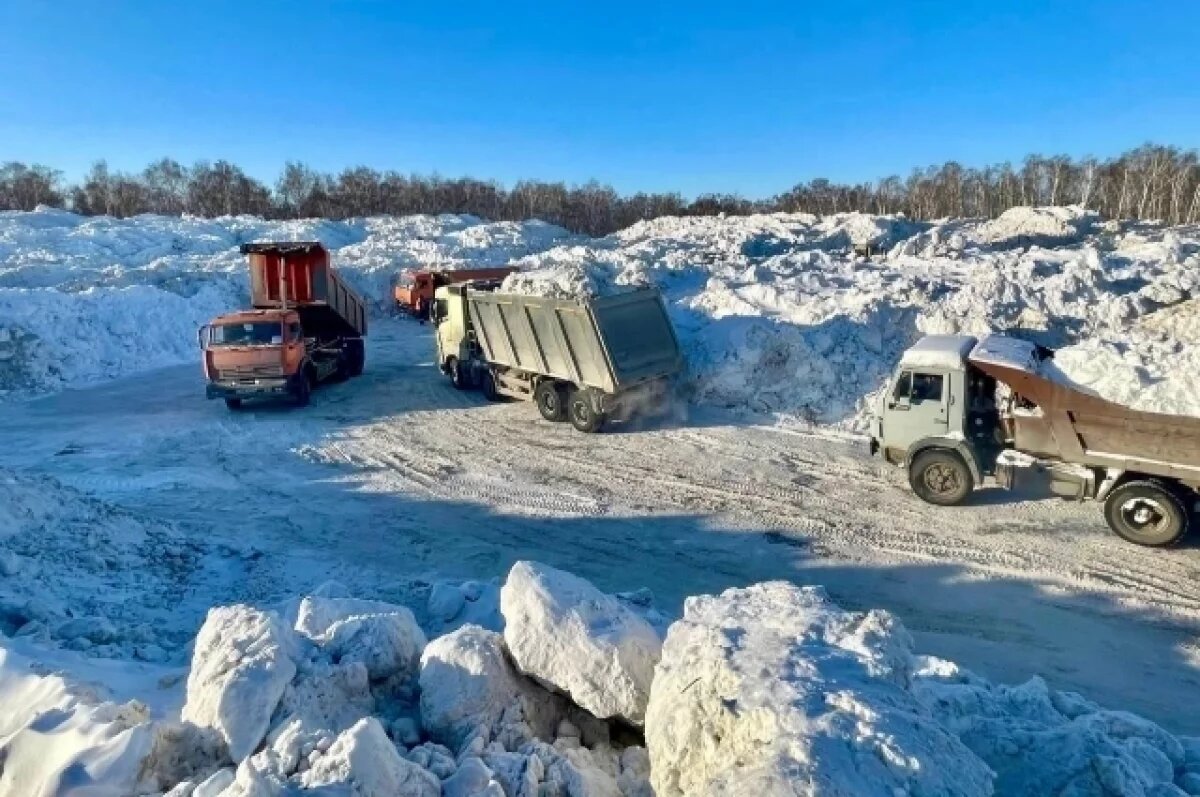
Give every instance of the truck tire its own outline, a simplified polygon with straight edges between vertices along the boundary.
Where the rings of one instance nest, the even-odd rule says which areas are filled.
[[[354,339],[346,342],[344,353],[347,358],[347,369],[350,377],[358,376],[362,374],[365,366],[365,351],[364,342],[360,339]]]
[[[586,388],[574,388],[568,393],[567,409],[568,417],[573,427],[579,431],[586,433],[592,433],[600,431],[607,420],[605,414],[595,411],[590,390]]]
[[[546,379],[540,381],[534,392],[534,398],[541,416],[546,420],[553,422],[562,422],[567,420],[567,404],[565,392],[555,380]]]
[[[1152,547],[1168,547],[1176,544],[1186,536],[1190,525],[1190,516],[1187,506],[1178,494],[1165,485],[1152,480],[1139,480],[1124,483],[1112,490],[1105,500],[1104,509],[1105,518],[1112,531],[1127,541],[1140,545]]]
[[[227,408],[232,411],[237,411],[243,409],[243,400],[239,398],[234,398],[230,397],[224,399]]]
[[[974,488],[974,479],[968,466],[958,454],[948,450],[930,450],[918,454],[911,463],[909,471],[910,486],[923,501],[940,506],[951,506],[961,504],[970,495]]]
[[[309,405],[311,399],[312,383],[308,373],[305,371],[298,380],[293,395],[294,403],[299,407],[304,407]]]
[[[447,360],[447,369],[454,387],[459,390],[469,390],[472,386],[472,380],[468,369],[464,368],[458,359],[452,357]]]
[[[487,368],[480,373],[479,378],[480,389],[486,400],[490,402],[494,402],[498,401],[502,398],[497,388],[496,374],[491,368]]]

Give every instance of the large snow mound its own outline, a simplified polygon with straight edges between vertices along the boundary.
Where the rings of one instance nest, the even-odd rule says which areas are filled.
[[[0,213],[0,391],[45,390],[174,363],[196,363],[195,327],[217,312],[244,304],[247,288],[244,262],[236,246],[251,239],[302,238],[325,241],[347,280],[379,308],[386,307],[394,274],[411,268],[517,265],[522,271],[506,279],[505,290],[578,299],[648,285],[662,290],[689,363],[688,393],[695,401],[754,411],[788,413],[824,423],[861,426],[866,397],[881,386],[901,352],[924,333],[1014,332],[1051,347],[1081,345],[1116,351],[1123,362],[1119,372],[1089,385],[1102,395],[1144,408],[1200,415],[1200,394],[1189,390],[1189,369],[1171,365],[1199,361],[1197,337],[1178,334],[1197,325],[1171,316],[1174,308],[1200,296],[1200,227],[1100,222],[1089,210],[1053,208],[1012,208],[995,220],[955,219],[920,224],[899,216],[776,214],[741,217],[667,217],[639,223],[604,238],[588,239],[540,222],[488,223],[466,215],[279,222],[240,216],[210,220],[146,216],[130,219],[86,218],[55,210]]]
[[[513,566],[501,591],[501,611],[505,620],[504,639],[518,669],[551,688],[567,694],[573,702],[601,718],[619,717],[639,726],[643,721],[655,667],[661,651],[661,641],[652,626],[613,596],[605,595],[584,579],[538,563],[518,562]]]
[[[683,617],[671,625],[651,684],[644,745],[625,722],[607,723],[516,670],[502,634],[467,625],[424,644],[419,682],[413,683],[402,664],[384,678],[370,678],[367,662],[329,647],[339,624],[353,618],[402,616],[392,604],[323,595],[288,602],[282,614],[242,605],[213,608],[197,639],[184,708],[170,697],[155,699],[156,708],[106,697],[102,684],[88,685],[11,652],[0,635],[0,796],[165,794],[174,797],[279,797],[299,794],[524,797],[664,797],[686,794],[739,795],[855,794],[964,795],[1178,795],[1200,787],[1200,739],[1177,738],[1142,717],[1102,708],[1077,694],[1053,691],[1039,677],[1014,687],[990,683],[946,661],[912,655],[910,635],[886,612],[844,612],[818,588],[774,582],[688,599]],[[141,695],[166,687],[136,684],[139,678],[159,681],[163,667],[108,661],[100,671]],[[596,597],[596,588],[572,576],[528,566],[531,583],[557,587],[554,594]]]
[[[909,634],[887,613],[851,614],[834,605],[820,588],[801,588],[782,582],[774,582],[687,600],[682,619],[670,627],[656,674],[645,726],[655,792],[660,797],[696,794],[862,794],[991,795],[991,772],[909,692],[912,664]]]

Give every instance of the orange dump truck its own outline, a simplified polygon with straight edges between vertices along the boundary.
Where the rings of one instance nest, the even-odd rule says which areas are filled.
[[[291,398],[297,405],[307,405],[312,388],[323,381],[345,379],[362,374],[365,361],[364,338],[367,332],[366,303],[344,282],[331,265],[328,251],[318,242],[273,242],[244,244],[240,250],[248,256],[251,279],[251,308],[221,315],[199,330],[208,399],[222,398],[230,409],[239,409],[246,399],[277,397]]]
[[[394,299],[397,309],[410,313],[421,319],[428,318],[434,297],[434,293],[437,288],[447,285],[479,280],[500,280],[519,269],[511,267],[445,270],[423,270],[412,272],[403,272],[399,277],[393,292]]]

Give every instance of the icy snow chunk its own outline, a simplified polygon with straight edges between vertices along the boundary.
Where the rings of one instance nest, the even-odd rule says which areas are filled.
[[[354,617],[380,615],[409,612],[405,607],[380,601],[351,598],[326,596],[314,594],[304,597],[300,604],[295,625],[295,630],[315,641],[324,641],[328,636],[331,628],[335,623]],[[327,582],[321,586],[331,590],[336,590],[336,582]]]
[[[1186,749],[1181,742],[1152,722],[1125,712],[1106,711],[1072,693],[1053,693],[1039,677],[1017,686],[995,685],[947,663],[918,673],[913,692],[947,728],[957,733],[965,744],[996,772],[996,794],[1018,794],[1042,797],[1064,794],[1124,795],[1148,793],[1173,784],[1176,770],[1187,765]]]
[[[800,783],[804,794],[991,794],[991,774],[986,765],[936,721],[908,691],[912,665],[911,640],[902,627],[886,613],[851,614],[834,605],[820,588],[801,588],[781,581],[687,599],[683,618],[670,627],[656,675],[645,722],[652,781],[657,797],[697,794],[794,795]]]
[[[480,758],[470,755],[462,761],[453,775],[442,783],[442,794],[447,797],[502,797],[505,793],[499,783],[492,778],[492,772]]]
[[[217,797],[233,784],[235,779],[235,770],[231,768],[222,768],[197,785],[191,793],[191,797]]]
[[[254,752],[266,734],[271,716],[296,672],[294,639],[291,632],[275,613],[261,611],[245,605],[211,608],[197,637],[187,684],[187,700],[182,713],[183,720],[217,730],[229,745],[230,755],[235,762],[242,761]]]
[[[380,680],[396,675],[408,678],[416,675],[421,653],[427,641],[410,611],[404,609],[396,613],[353,617],[336,622],[328,631],[328,640],[324,646],[339,663],[362,662],[372,680]]]
[[[442,581],[434,584],[430,592],[427,607],[428,612],[431,618],[444,623],[451,621],[464,609],[466,598],[460,586],[452,583]]]
[[[504,639],[518,669],[550,687],[568,694],[573,702],[600,718],[620,717],[636,725],[643,722],[656,662],[660,656],[661,642],[653,627],[614,596],[606,595],[585,580],[538,563],[518,562],[511,570],[501,592],[501,611],[505,619]]]
[[[345,783],[351,786],[356,797],[439,797],[441,789],[438,779],[431,773],[402,757],[376,718],[364,718],[340,735],[327,752],[320,756],[301,779],[306,788]]]
[[[551,738],[561,713],[561,707],[555,697],[516,671],[508,659],[501,634],[468,625],[429,643],[422,656],[419,681],[422,725],[432,738],[457,751],[474,736],[485,741],[504,736],[507,748],[514,747],[532,738]]]

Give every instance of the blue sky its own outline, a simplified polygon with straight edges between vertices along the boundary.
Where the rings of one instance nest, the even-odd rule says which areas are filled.
[[[1200,26],[1200,1],[1164,0],[1155,3],[1000,0],[943,2],[716,2],[490,3],[314,2],[99,2],[0,0],[0,159],[44,162],[75,178],[101,157],[116,169],[139,169],[155,157],[229,159],[271,184],[288,158],[328,171],[359,164],[400,171],[495,178],[507,183],[523,177],[608,181],[620,190],[730,191],[763,197],[819,175],[839,180],[870,179],[951,158],[972,166],[1021,157],[1030,152],[1110,155],[1148,140],[1191,148],[1200,145],[1200,65],[1190,41]]]

